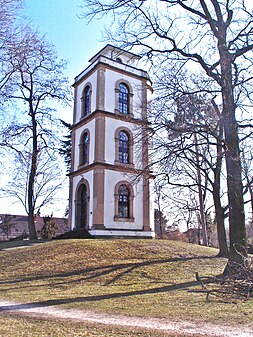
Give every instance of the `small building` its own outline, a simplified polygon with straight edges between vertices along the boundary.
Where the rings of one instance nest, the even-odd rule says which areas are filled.
[[[154,237],[154,213],[152,197],[152,186],[153,178],[148,169],[149,159],[149,135],[150,131],[147,119],[147,105],[148,97],[152,91],[151,83],[147,72],[137,67],[140,57],[134,54],[108,44],[90,60],[90,66],[77,76],[73,85],[74,89],[74,110],[72,136],[72,159],[70,177],[70,197],[69,218],[71,229],[85,228],[93,237],[137,237],[150,238]]]

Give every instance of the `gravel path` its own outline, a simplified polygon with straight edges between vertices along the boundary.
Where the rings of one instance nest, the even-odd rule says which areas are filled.
[[[200,322],[198,325],[196,322],[184,321],[179,321],[167,319],[150,318],[128,317],[130,316],[101,314],[86,311],[71,309],[64,309],[56,307],[40,307],[35,304],[28,304],[16,303],[4,301],[0,301],[0,314],[8,313],[12,313],[24,315],[31,317],[32,316],[43,318],[55,318],[66,319],[80,322],[82,321],[115,325],[120,326],[146,328],[150,328],[164,331],[182,333],[189,333],[193,335],[198,334],[208,335],[218,337],[253,337],[253,330],[247,327],[236,327],[225,325],[219,326],[215,324]]]

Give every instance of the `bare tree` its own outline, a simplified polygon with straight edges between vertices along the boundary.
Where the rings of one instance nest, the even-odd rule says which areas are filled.
[[[8,52],[8,48],[15,43],[15,41],[20,31],[17,27],[18,25],[16,21],[20,20],[19,14],[20,10],[23,6],[23,0],[0,0],[0,91],[8,81],[11,76],[14,72],[14,70],[11,66]]]
[[[3,47],[3,42],[7,42],[7,41],[10,36],[15,25],[15,21],[17,20],[19,11],[23,6],[24,1],[22,0],[0,0],[0,35],[1,47]]]
[[[167,183],[172,187],[180,189],[189,190],[198,196],[198,207],[194,207],[195,211],[199,213],[199,217],[201,228],[202,243],[207,244],[207,231],[205,231],[206,222],[205,218],[206,210],[206,203],[211,204],[210,193],[213,200],[219,240],[219,256],[228,256],[228,250],[224,222],[224,208],[221,201],[221,175],[222,163],[224,155],[223,132],[223,128],[220,121],[220,112],[217,106],[211,102],[203,95],[198,95],[182,95],[175,99],[168,97],[162,99],[162,106],[168,98],[167,104],[168,108],[163,108],[159,106],[153,109],[154,151],[156,157],[159,174],[167,175]],[[185,208],[184,203],[179,203],[183,208]],[[176,105],[176,109],[172,108]]]
[[[196,199],[196,192],[181,186],[171,185],[167,184],[166,179],[163,183],[164,191],[164,203],[169,203],[169,208],[166,209],[166,213],[168,213],[168,217],[171,223],[180,228],[186,228],[186,230],[197,227],[197,213],[199,209]],[[165,189],[166,183],[168,187]]]
[[[243,198],[242,173],[239,145],[238,128],[236,117],[236,110],[239,103],[243,98],[245,90],[240,89],[246,87],[252,78],[252,59],[253,39],[252,32],[253,18],[251,4],[243,0],[195,0],[191,1],[173,0],[140,1],[116,0],[90,0],[84,2],[89,11],[87,15],[91,18],[95,16],[99,17],[104,14],[114,14],[114,18],[118,20],[119,24],[117,32],[113,32],[114,40],[121,42],[122,46],[134,46],[143,47],[141,52],[155,61],[154,55],[159,55],[159,62],[180,62],[182,70],[187,63],[196,68],[196,72],[202,72],[206,80],[202,85],[202,90],[208,90],[207,82],[212,82],[212,88],[220,92],[222,105],[221,118],[224,129],[224,140],[226,148],[225,154],[229,208],[230,247],[229,260],[242,263],[247,254],[245,249],[243,254],[238,254],[236,247],[246,246],[244,205]]]
[[[15,123],[8,126],[4,132],[2,142],[7,148],[16,152],[24,162],[27,162],[29,166],[28,179],[26,187],[27,193],[27,205],[28,221],[30,238],[37,238],[34,221],[35,209],[35,201],[39,190],[35,188],[39,173],[40,158],[50,158],[51,149],[55,148],[56,118],[54,115],[55,111],[51,106],[53,101],[66,103],[69,97],[69,92],[68,81],[64,77],[62,72],[65,67],[65,63],[61,62],[57,63],[57,56],[52,45],[37,33],[27,28],[20,37],[16,44],[10,46],[8,50],[8,54],[11,66],[16,71],[5,86],[4,95],[9,102],[15,102],[17,109],[21,110]],[[26,110],[22,111],[21,104],[21,102]],[[20,148],[20,141],[22,145]]]
[[[57,199],[57,193],[63,188],[65,178],[63,176],[58,153],[54,154],[54,152],[47,148],[47,154],[43,151],[39,151],[37,161],[36,173],[34,179],[34,190],[32,204],[34,211],[34,215],[40,214],[42,209],[46,206],[49,207]],[[13,149],[15,145],[15,152],[12,157],[9,153],[8,160],[8,165],[11,165],[13,168],[9,177],[9,182],[3,187],[0,190],[5,198],[10,198],[23,206],[27,214],[29,214],[29,208],[28,199],[31,158],[31,152],[25,146],[20,144],[19,146],[12,144]],[[22,138],[22,135],[17,139],[21,143],[27,140]],[[8,129],[8,137],[12,138],[12,133]],[[8,142],[8,148],[10,148],[10,142]]]
[[[0,231],[2,234],[2,235],[6,236],[6,237],[8,240],[12,233],[13,228],[15,231],[16,227],[16,226],[14,222],[13,221],[15,218],[16,217],[8,214],[6,214],[1,216],[0,217]]]
[[[246,197],[245,203],[248,204],[249,202],[250,206],[250,210],[251,218],[250,220],[252,223],[253,219],[253,175],[252,158],[253,160],[252,153],[252,147],[250,143],[247,138],[247,143],[246,141],[241,145],[242,151],[242,161],[244,188],[244,194],[249,197],[248,198]]]
[[[162,184],[160,183],[156,180],[154,184],[154,190],[156,197],[155,196],[155,201],[156,207],[154,216],[155,218],[155,231],[158,238],[163,238],[163,234],[165,230],[165,228],[167,224],[167,220],[164,215],[163,212],[165,207],[163,201],[164,201],[163,188]]]

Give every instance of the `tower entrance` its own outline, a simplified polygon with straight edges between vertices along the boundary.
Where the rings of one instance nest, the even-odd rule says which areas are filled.
[[[76,228],[87,228],[88,224],[88,190],[86,185],[84,184],[83,184],[79,186],[79,187],[77,195],[76,209],[77,219],[76,224]]]

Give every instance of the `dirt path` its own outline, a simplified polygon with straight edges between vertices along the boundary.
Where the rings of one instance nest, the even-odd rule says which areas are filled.
[[[91,312],[72,309],[63,309],[56,307],[39,307],[34,304],[23,304],[4,301],[0,301],[0,314],[8,313],[22,314],[30,317],[34,316],[42,318],[58,318],[71,320],[80,322],[82,321],[130,327],[149,328],[155,329],[163,331],[182,333],[198,334],[208,335],[218,337],[253,337],[253,330],[247,327],[234,327],[226,325],[219,326],[215,324],[200,322],[198,325],[196,322],[184,321],[179,321],[167,319],[150,318],[128,317],[130,316],[100,314]]]

